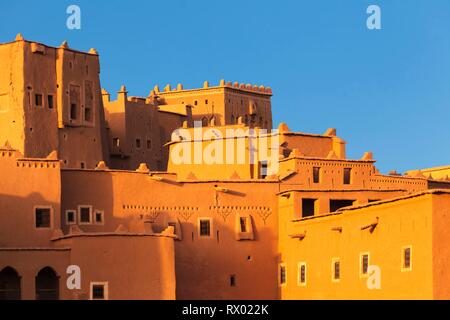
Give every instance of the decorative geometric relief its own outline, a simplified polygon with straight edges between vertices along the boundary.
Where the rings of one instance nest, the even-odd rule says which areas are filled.
[[[260,216],[264,223],[265,225],[266,223],[266,221],[268,217],[272,214],[272,210],[268,208],[264,209],[261,209],[256,211],[256,213]]]
[[[227,207],[219,207],[221,206],[217,207],[216,211],[223,219],[225,223],[227,219],[232,213],[233,215],[233,210],[231,208]]]
[[[178,213],[186,222],[190,220],[190,218],[193,214],[193,211],[179,211]]]

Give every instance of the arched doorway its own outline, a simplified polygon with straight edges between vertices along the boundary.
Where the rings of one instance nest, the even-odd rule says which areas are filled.
[[[59,279],[56,273],[53,269],[49,267],[44,267],[46,268],[41,269],[37,275],[35,280],[36,294],[36,300],[59,300]]]
[[[16,270],[10,267],[5,267],[0,273],[0,300],[21,300],[21,282],[20,277]]]

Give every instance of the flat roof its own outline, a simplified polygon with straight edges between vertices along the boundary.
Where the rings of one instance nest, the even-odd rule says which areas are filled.
[[[189,93],[199,91],[207,91],[220,89],[224,89],[233,91],[249,93],[250,94],[261,95],[269,97],[273,95],[272,92],[261,91],[258,89],[251,89],[236,87],[228,85],[219,86],[221,85],[217,86],[209,86],[205,88],[199,88],[185,89],[179,90],[175,88],[169,91],[165,91],[163,90],[156,93],[158,95],[163,95],[178,94]]]
[[[409,199],[423,196],[431,194],[431,195],[450,194],[450,189],[429,189],[426,190],[402,196],[392,198],[369,203],[361,205],[352,206],[346,207],[340,209],[335,212],[330,213],[321,215],[313,216],[301,219],[295,219],[290,221],[295,222],[299,222],[318,219],[333,216],[340,215],[347,211],[352,211],[361,209],[369,207],[383,205],[388,203],[397,202]]]

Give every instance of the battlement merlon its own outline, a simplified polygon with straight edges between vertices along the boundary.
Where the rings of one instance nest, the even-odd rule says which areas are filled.
[[[205,81],[202,88],[185,89],[182,84],[178,84],[176,87],[172,88],[170,84],[167,84],[161,92],[158,85],[155,86],[151,93],[152,94],[164,96],[173,94],[178,95],[198,93],[207,91],[211,91],[224,88],[222,89],[244,93],[253,94],[267,96],[272,96],[272,90],[270,87],[266,87],[262,85],[258,86],[258,85],[247,84],[236,82],[233,83],[229,81],[227,82],[221,79],[218,86],[210,86],[208,81]]]
[[[44,53],[46,48],[49,49],[64,49],[75,53],[96,56],[100,56],[95,48],[91,48],[88,52],[73,49],[69,47],[67,41],[65,41],[58,47],[47,45],[40,42],[24,39],[24,38],[21,33],[17,34],[15,40],[13,41],[8,42],[0,43],[0,47],[13,45],[19,42],[24,42],[31,45],[32,47],[33,52]]]

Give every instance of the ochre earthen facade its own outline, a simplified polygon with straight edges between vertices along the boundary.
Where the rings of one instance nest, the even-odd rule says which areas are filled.
[[[161,91],[156,85],[147,97],[130,97],[125,86],[120,89],[115,100],[100,85],[99,55],[94,48],[85,53],[71,49],[66,42],[57,48],[26,40],[19,34],[15,41],[0,45],[0,140],[4,145],[0,150],[0,299],[243,299],[450,298],[450,292],[443,286],[450,273],[445,267],[447,234],[445,227],[450,200],[448,175],[438,170],[414,171],[404,175],[379,173],[370,151],[355,160],[346,158],[346,142],[338,137],[335,129],[328,129],[323,135],[292,132],[284,122],[273,129],[271,107],[272,90],[268,87],[220,81],[216,87],[205,82],[201,89],[186,89],[180,84],[173,88],[168,85]],[[368,288],[369,267],[373,264],[381,269],[381,288]],[[72,275],[78,272],[80,276],[78,286]],[[226,136],[230,129],[238,135]]]

